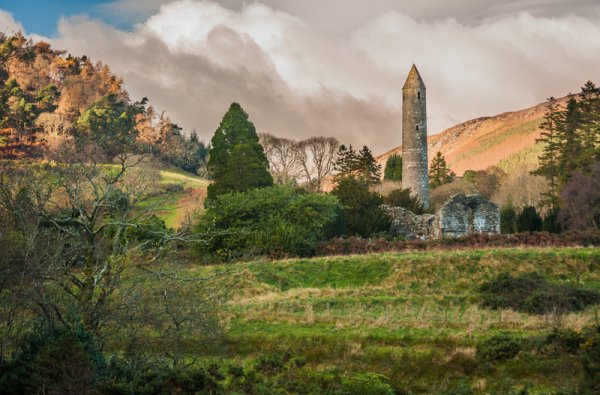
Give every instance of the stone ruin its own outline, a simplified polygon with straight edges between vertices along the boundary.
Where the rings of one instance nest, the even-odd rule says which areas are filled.
[[[437,214],[438,228],[438,237],[459,237],[474,233],[478,233],[495,234],[500,233],[500,211],[498,206],[480,195],[469,195],[459,194],[451,197],[440,209]]]
[[[434,227],[437,216],[430,214],[418,215],[407,209],[400,207],[383,206],[384,210],[391,220],[391,225],[390,230],[393,235],[401,236],[407,239],[429,239],[435,237],[435,232]]]
[[[403,208],[384,206],[384,209],[391,218],[391,230],[392,234],[401,236],[407,239],[419,239],[423,240],[435,238],[452,237],[459,237],[474,233],[500,234],[500,211],[498,206],[480,195],[470,195],[458,194],[451,197],[438,211],[435,215],[429,214],[417,215]]]

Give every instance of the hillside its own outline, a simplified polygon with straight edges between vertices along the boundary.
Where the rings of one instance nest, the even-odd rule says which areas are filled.
[[[517,274],[536,271],[556,282],[583,285],[588,289],[600,290],[600,252],[595,248],[529,249],[452,251],[421,253],[395,253],[243,263],[202,267],[177,264],[162,268],[173,276],[184,278],[208,278],[215,274],[227,296],[220,315],[224,324],[223,345],[213,352],[224,374],[233,370],[227,366],[239,366],[241,375],[225,380],[228,392],[259,393],[258,388],[270,388],[266,393],[333,393],[337,380],[363,372],[380,374],[399,393],[518,393],[519,389],[528,388],[529,393],[555,393],[559,390],[571,391],[579,385],[584,373],[578,356],[539,350],[557,318],[552,315],[532,315],[508,310],[491,310],[480,307],[479,284],[503,272]],[[516,358],[491,364],[476,359],[476,343],[502,332],[523,340],[523,349]],[[561,316],[562,327],[579,331],[594,323],[595,307]],[[180,291],[186,294],[194,286],[193,282],[179,283]],[[160,292],[161,283],[147,283],[148,289]],[[150,338],[139,344],[153,344]],[[154,333],[139,330],[152,338]],[[184,300],[183,307],[193,302]]]
[[[459,176],[467,170],[483,170],[491,166],[498,166],[508,171],[517,161],[519,166],[531,168],[536,165],[539,148],[535,143],[541,132],[539,127],[542,122],[546,109],[546,103],[542,103],[533,107],[517,111],[503,113],[498,115],[470,120],[428,137],[429,156],[430,160],[437,151],[441,151],[450,167]],[[401,153],[401,145],[377,157],[378,162],[384,166],[388,156]],[[566,103],[568,97],[564,97],[557,100],[562,106]]]

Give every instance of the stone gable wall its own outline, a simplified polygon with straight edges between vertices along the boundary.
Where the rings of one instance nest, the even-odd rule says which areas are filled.
[[[449,237],[459,237],[474,233],[500,234],[500,211],[497,205],[479,195],[469,195],[459,194],[451,197],[441,208],[436,215],[427,214],[417,215],[408,210],[398,207],[382,206],[391,219],[391,234],[402,236],[408,239],[427,239]]]

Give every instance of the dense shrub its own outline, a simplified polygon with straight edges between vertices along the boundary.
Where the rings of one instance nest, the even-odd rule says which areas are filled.
[[[599,327],[591,328],[584,334],[585,338],[583,343],[581,346],[581,360],[584,368],[585,378],[585,382],[584,387],[581,392],[583,394],[596,394],[600,393],[600,325]]]
[[[316,243],[332,236],[344,226],[340,223],[341,207],[335,196],[320,194],[302,193],[289,186],[276,186],[235,194],[227,194],[217,197],[209,207],[194,231],[200,240],[196,245],[196,251],[205,257],[220,260],[228,260],[240,258],[245,256],[266,255],[273,257],[298,256],[305,256],[313,254]]]
[[[341,394],[348,395],[393,395],[395,390],[385,381],[385,377],[381,375],[373,373],[359,373],[343,379]]]
[[[540,347],[540,351],[545,354],[556,356],[560,356],[565,354],[574,355],[578,353],[583,340],[581,334],[571,329],[553,329],[545,338]]]
[[[542,229],[547,232],[552,233],[560,233],[562,230],[560,223],[558,219],[559,214],[560,210],[559,208],[550,209],[546,214],[543,219]]]
[[[91,391],[105,369],[105,362],[93,339],[92,335],[79,326],[72,329],[57,328],[42,325],[35,328],[34,332],[29,335],[22,344],[15,358],[10,362],[0,366],[0,393],[7,394],[17,394],[40,393],[51,389],[51,393],[87,393]]]
[[[364,237],[369,237],[374,234],[388,231],[390,226],[390,220],[381,207],[384,202],[382,196],[370,190],[368,185],[353,177],[347,177],[340,180],[335,188],[333,189],[332,194],[338,198],[344,209],[347,227],[347,234],[352,236],[356,235]]]
[[[490,338],[479,341],[476,347],[476,355],[479,360],[486,362],[498,362],[514,358],[518,354],[522,347],[522,340],[515,338],[508,334],[499,334]]]
[[[224,393],[222,385],[218,382],[226,377],[217,375],[200,366],[193,366],[187,369],[176,369],[170,366],[152,365],[146,365],[135,367],[122,360],[115,359],[109,364],[110,374],[98,385],[99,393],[108,394],[172,394],[176,393],[191,394],[197,393],[216,394]]]
[[[413,212],[414,213],[420,215],[425,213],[426,211],[424,206],[417,197],[411,196],[410,189],[396,189],[388,194],[384,199],[385,204],[394,207],[401,207]]]
[[[500,215],[501,215],[501,234],[512,234],[516,232],[516,223],[517,215],[514,205],[510,204],[502,207]]]
[[[479,289],[482,299],[482,307],[497,309],[510,308],[522,312],[533,314],[542,314],[553,312],[581,311],[588,305],[600,302],[600,294],[596,292],[562,284],[551,283],[538,273],[528,273],[514,277],[506,273],[502,273],[495,278],[481,285]]]
[[[525,206],[517,217],[516,222],[516,230],[519,232],[534,232],[542,230],[542,219],[534,207],[530,206]]]

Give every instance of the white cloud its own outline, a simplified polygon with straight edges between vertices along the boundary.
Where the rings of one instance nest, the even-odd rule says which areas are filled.
[[[399,110],[402,84],[412,62],[417,64],[428,88],[429,131],[434,133],[467,119],[533,105],[551,95],[557,96],[575,90],[587,79],[599,81],[600,17],[567,15],[558,17],[534,16],[528,13],[519,13],[469,24],[453,18],[418,20],[398,12],[387,12],[364,23],[350,34],[338,35],[315,29],[309,21],[262,4],[254,3],[231,9],[209,1],[184,0],[162,5],[158,12],[129,32],[120,31],[101,22],[79,17],[61,20],[56,46],[106,62],[125,82],[133,97],[148,96],[156,108],[165,110],[186,129],[196,128],[205,139],[209,139],[231,101],[239,101],[260,130],[295,138],[317,135],[334,135],[342,141],[358,145],[367,144],[379,153],[400,143],[401,118]]]
[[[13,18],[12,14],[8,12],[4,11],[0,9],[0,32],[3,32],[7,34],[10,34],[24,31],[23,26]]]

